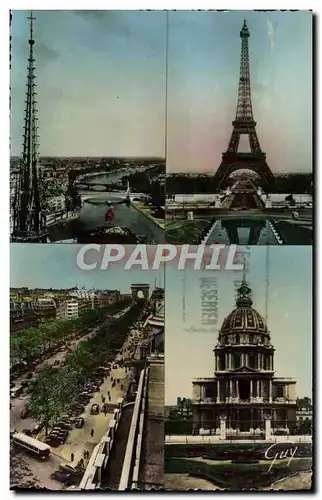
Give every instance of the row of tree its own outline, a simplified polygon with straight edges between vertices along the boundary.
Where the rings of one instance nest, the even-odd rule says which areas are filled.
[[[56,320],[40,324],[37,328],[30,328],[18,333],[10,338],[10,357],[12,365],[23,362],[29,363],[39,359],[47,353],[52,351],[56,347],[63,345],[66,341],[73,338],[102,320],[107,314],[116,314],[130,305],[131,299],[129,298],[104,307],[91,310],[85,313],[78,318],[70,320]]]
[[[166,192],[168,196],[172,196],[176,194],[214,193],[217,189],[214,177],[206,175],[201,175],[194,177],[190,177],[183,174],[179,174],[174,176],[168,176],[166,182]],[[311,194],[313,193],[313,173],[292,173],[288,175],[275,175],[275,186],[272,192],[276,193]],[[225,186],[231,185],[236,180],[230,177],[225,184]],[[265,188],[265,186],[260,178],[256,179],[257,184]]]
[[[132,192],[141,192],[150,195],[152,205],[157,206],[164,206],[165,202],[165,185],[159,181],[158,175],[163,173],[164,167],[159,166],[153,169],[142,172],[137,172],[128,176],[122,177],[121,181],[124,189],[128,188],[127,187],[128,181]]]
[[[103,324],[95,337],[79,343],[75,351],[68,355],[64,364],[56,368],[48,366],[42,369],[33,383],[29,387],[28,413],[37,421],[45,424],[47,433],[48,427],[56,423],[61,416],[70,410],[72,404],[78,402],[80,394],[84,389],[84,385],[89,379],[93,371],[100,366],[105,365],[110,361],[114,361],[116,352],[120,349],[124,342],[131,326],[136,320],[146,301],[137,301],[123,316],[113,320],[108,324]]]

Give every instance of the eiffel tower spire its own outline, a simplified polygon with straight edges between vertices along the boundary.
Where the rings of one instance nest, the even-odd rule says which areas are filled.
[[[42,211],[41,181],[38,165],[38,148],[36,96],[36,87],[34,45],[35,45],[33,20],[35,20],[31,12],[28,19],[30,28],[28,44],[29,46],[29,51],[27,75],[27,81],[24,122],[23,145],[22,155],[19,172],[17,180],[13,206],[13,241],[40,241],[44,239],[45,235],[45,223]]]
[[[234,171],[244,169],[250,169],[259,175],[268,189],[274,187],[274,177],[266,161],[266,155],[261,148],[256,129],[256,122],[254,121],[252,108],[251,93],[249,50],[249,45],[248,45],[250,33],[245,19],[240,33],[241,41],[241,55],[237,105],[235,119],[232,123],[233,129],[227,149],[222,156],[222,161],[215,175],[215,181],[216,189],[219,190],[224,182]],[[243,153],[238,151],[241,135],[248,135],[250,149],[250,153]]]
[[[251,98],[250,68],[249,57],[249,51],[248,40],[250,36],[249,30],[245,19],[244,23],[240,33],[241,41],[241,51],[240,74],[239,84],[237,105],[236,116],[236,121],[246,121],[250,120],[253,121],[253,114]]]

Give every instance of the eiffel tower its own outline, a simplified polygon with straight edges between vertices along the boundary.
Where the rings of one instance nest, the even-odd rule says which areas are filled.
[[[41,189],[42,180],[38,164],[38,145],[37,124],[36,95],[34,46],[35,42],[33,35],[33,22],[35,19],[30,12],[29,20],[30,24],[28,68],[27,75],[26,104],[24,122],[23,146],[22,157],[20,163],[19,173],[16,180],[15,192],[12,204],[13,220],[13,230],[11,236],[11,242],[46,242],[47,238],[43,208],[44,203],[43,196]]]
[[[240,35],[242,40],[241,45],[241,56],[239,86],[238,95],[236,117],[232,123],[233,129],[227,150],[222,156],[222,161],[215,175],[214,179],[216,190],[219,190],[223,183],[234,171],[242,169],[248,169],[253,171],[259,175],[264,182],[266,188],[271,189],[274,185],[274,177],[266,161],[266,155],[262,150],[258,138],[256,130],[256,123],[253,118],[251,95],[250,70],[248,41],[250,34],[245,19]],[[249,140],[250,148],[250,153],[244,153],[238,152],[238,150],[241,134],[247,135]]]

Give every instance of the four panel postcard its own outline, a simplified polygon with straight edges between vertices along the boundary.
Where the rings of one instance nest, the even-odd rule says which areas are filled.
[[[10,257],[10,490],[95,492],[122,491],[313,491],[313,445],[314,249],[313,100],[313,48],[314,14],[310,11],[58,10],[10,11]]]

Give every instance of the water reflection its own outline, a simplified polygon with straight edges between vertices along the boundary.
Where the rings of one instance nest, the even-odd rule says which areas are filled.
[[[213,243],[218,243],[244,245],[256,245],[267,244],[272,245],[281,244],[281,240],[277,232],[272,224],[269,220],[263,219],[231,218],[216,221],[212,230],[207,240],[207,244]]]

